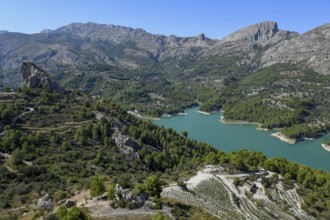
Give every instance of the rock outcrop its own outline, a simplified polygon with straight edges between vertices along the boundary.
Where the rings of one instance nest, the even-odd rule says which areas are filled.
[[[39,209],[49,212],[53,210],[54,206],[53,202],[53,198],[48,194],[46,194],[46,195],[42,197],[38,200],[36,208]]]
[[[56,82],[43,70],[35,65],[34,63],[30,62],[23,62],[21,65],[21,72],[23,85],[24,85],[31,89],[34,88],[40,88],[47,89],[47,90],[59,92],[64,91],[64,89]]]
[[[117,184],[115,188],[116,193],[115,200],[120,201],[120,200],[124,200],[126,204],[127,204],[131,207],[129,208],[138,208],[144,205],[144,204],[146,200],[146,196],[143,194],[137,195],[133,195],[132,190],[128,189],[124,189]]]
[[[113,133],[112,138],[115,142],[121,152],[130,156],[126,159],[133,159],[131,158],[138,159],[139,159],[139,155],[137,152],[141,147],[137,144],[128,136],[123,134],[117,130]]]

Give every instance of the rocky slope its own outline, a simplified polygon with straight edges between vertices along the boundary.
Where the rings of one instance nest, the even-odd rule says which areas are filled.
[[[271,65],[275,63],[284,63],[282,62],[297,63],[303,65],[304,67],[313,69],[320,73],[325,74],[330,74],[330,46],[329,42],[330,38],[330,23],[328,23],[289,40],[285,40],[281,42],[277,45],[266,50],[261,60],[263,66],[267,66]]]
[[[156,35],[147,32],[140,28],[136,29],[120,26],[91,23],[75,23],[53,30],[42,31],[41,33],[31,35],[1,31],[0,40],[0,61],[1,69],[5,72],[19,67],[20,63],[25,60],[30,60],[49,69],[53,66],[67,65],[71,67],[82,66],[94,63],[133,69],[142,68],[148,68],[153,65],[182,58],[191,57],[198,59],[205,57],[216,56],[235,57],[237,66],[251,65],[253,69],[278,63],[289,62],[295,63],[302,62],[306,67],[310,67],[324,74],[328,74],[329,66],[327,60],[329,56],[329,24],[316,28],[302,35],[294,32],[280,30],[276,22],[266,21],[243,28],[220,40],[209,39],[204,34],[194,37],[184,37]]]
[[[249,26],[241,29],[233,33],[221,40],[215,45],[209,49],[204,51],[204,56],[214,55],[221,56],[234,57],[238,57],[236,64],[238,67],[245,66],[253,67],[253,69],[260,67],[259,60],[260,62],[260,58],[267,49],[272,47],[282,41],[293,38],[299,35],[298,33],[294,32],[279,30],[276,22],[272,22],[266,21]]]
[[[154,61],[181,56],[182,55],[192,54],[192,47],[207,47],[214,44],[217,41],[206,38],[204,34],[196,37],[183,38],[174,36],[153,35],[141,29],[136,29],[112,25],[104,25],[92,23],[73,23],[53,31],[49,30],[36,34],[31,35],[16,33],[8,33],[1,36],[0,52],[1,56],[0,62],[3,69],[17,68],[21,61],[28,60],[42,64],[68,64],[73,66],[86,64],[99,63],[110,65],[116,65],[128,67],[138,65],[139,58]]]

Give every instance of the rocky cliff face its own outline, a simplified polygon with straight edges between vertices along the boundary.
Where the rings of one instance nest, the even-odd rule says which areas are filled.
[[[44,71],[31,62],[23,62],[21,65],[22,84],[26,86],[31,89],[34,88],[41,88],[53,91],[61,92],[65,90],[58,84],[58,83],[51,79],[51,77]]]
[[[233,33],[221,40],[216,43],[215,45],[203,50],[202,56],[206,57],[209,56],[214,56],[231,57],[236,59],[236,65],[239,67],[248,66],[252,71],[260,66],[260,59],[264,51],[282,41],[298,36],[298,33],[294,32],[279,30],[276,22],[266,21],[249,26],[241,29]]]
[[[261,59],[262,66],[269,66],[276,63],[281,63],[285,62],[298,64],[306,68],[311,68],[322,74],[330,74],[330,23],[323,25],[301,35],[291,39],[281,41],[281,42],[265,51],[265,52]]]
[[[268,42],[272,37],[274,37],[277,32],[279,32],[278,26],[276,22],[260,22],[262,23],[255,24],[241,29],[231,34],[223,39],[223,42],[242,41],[246,42],[247,43],[259,43],[263,44]]]

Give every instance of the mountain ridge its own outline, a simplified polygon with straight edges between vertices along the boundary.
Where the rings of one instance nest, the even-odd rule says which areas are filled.
[[[9,32],[2,33],[1,36],[3,44],[0,44],[0,63],[3,69],[7,69],[18,68],[21,61],[27,59],[37,63],[40,65],[47,64],[59,65],[61,63],[68,64],[72,66],[98,62],[108,65],[118,65],[125,68],[129,68],[141,66],[136,61],[136,59],[142,59],[154,62],[165,61],[168,59],[180,59],[183,57],[193,57],[197,58],[202,56],[219,55],[232,56],[236,54],[255,52],[255,46],[268,47],[266,51],[257,54],[261,61],[261,65],[254,64],[256,68],[267,66],[285,61],[282,57],[291,47],[292,51],[300,52],[297,47],[304,47],[302,44],[298,45],[291,39],[296,38],[307,42],[309,37],[313,37],[313,33],[317,32],[322,33],[319,29],[323,28],[325,33],[327,29],[327,24],[315,28],[305,33],[301,34],[294,32],[280,30],[276,22],[272,21],[266,21],[244,27],[221,39],[215,39],[207,38],[204,33],[198,36],[186,37],[180,37],[172,35],[167,36],[159,34],[152,34],[140,28],[133,28],[116,25],[99,24],[90,22],[86,23],[74,23],[52,30],[43,31],[36,34],[28,34]],[[125,62],[123,57],[117,57],[121,62],[112,62],[117,58],[111,56],[111,51],[100,49],[107,47],[106,42],[111,44],[109,49],[117,45],[121,45],[128,50],[123,51],[125,57],[132,56],[134,57]],[[308,65],[325,75],[329,69],[325,61],[317,62],[318,57],[316,57],[316,65]],[[287,59],[295,63],[301,60],[306,61],[314,56],[299,58],[294,54]],[[274,53],[278,47],[276,46],[280,41],[286,48],[284,41],[290,46],[281,53]],[[327,47],[318,49],[328,52],[329,48]],[[39,49],[30,49],[27,44]],[[248,59],[244,58],[240,62],[241,64]],[[88,53],[87,58],[81,55]],[[194,48],[198,48],[195,53]],[[90,55],[93,59],[89,59]],[[310,62],[314,62],[313,58]],[[269,54],[272,54],[271,59]],[[260,62],[252,61],[256,63]]]
[[[233,85],[245,77],[266,68],[277,69],[274,65],[281,65],[289,71],[294,68],[301,73],[310,69],[317,74],[328,75],[330,71],[329,56],[330,46],[327,42],[329,34],[327,29],[328,25],[321,26],[303,34],[281,30],[275,21],[265,21],[242,28],[220,40],[207,38],[203,33],[194,37],[179,37],[172,35],[168,36],[151,34],[140,28],[136,29],[121,26],[90,23],[73,23],[54,30],[36,34],[5,33],[0,35],[0,86],[9,85],[13,87],[18,86],[18,71],[20,63],[27,60],[35,63],[72,89],[80,89],[92,95],[113,100],[121,103],[130,110],[138,110],[149,115],[160,116],[165,113],[170,114],[179,112],[184,108],[201,102],[205,103],[210,102],[208,110],[217,109],[226,102],[220,99],[220,94],[216,95],[229,85]],[[288,78],[283,73],[277,83],[284,86]],[[260,90],[269,85],[263,85]],[[322,94],[326,91],[318,91]]]

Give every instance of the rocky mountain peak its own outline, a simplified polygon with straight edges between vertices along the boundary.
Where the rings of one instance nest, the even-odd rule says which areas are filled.
[[[237,31],[224,38],[224,41],[228,42],[229,41],[241,41],[257,43],[263,43],[267,41],[271,38],[279,31],[278,26],[276,22],[268,21],[264,21],[266,22],[263,22],[248,26]]]
[[[262,56],[261,61],[264,67],[272,65],[276,63],[281,63],[285,62],[290,63],[299,64],[301,67],[310,68],[322,74],[330,74],[330,46],[329,42],[330,38],[330,23],[317,27],[303,34],[297,36],[291,39],[280,42],[276,45],[268,49]]]
[[[52,79],[51,79],[50,75],[40,68],[33,63],[28,61],[26,61],[21,64],[21,66],[22,84],[26,86],[31,89],[34,88],[40,88],[47,89],[52,91],[61,92],[65,90],[56,82]]]

